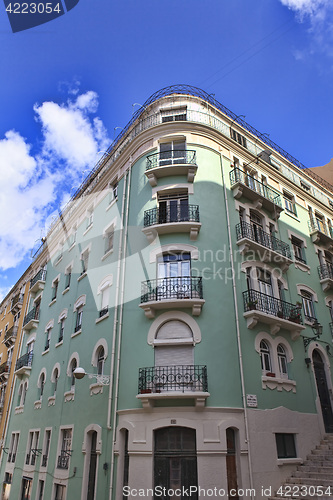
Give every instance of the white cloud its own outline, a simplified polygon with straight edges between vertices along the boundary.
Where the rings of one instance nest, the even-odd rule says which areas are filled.
[[[4,138],[0,140],[0,171],[2,183],[0,195],[0,212],[5,215],[0,226],[0,269],[4,270],[18,265],[45,231],[45,221],[50,213],[68,198],[73,185],[78,185],[98,160],[97,153],[109,145],[106,130],[100,118],[90,115],[97,113],[98,99],[96,92],[91,91],[75,96],[76,101],[69,101],[65,104],[58,104],[54,102],[45,102],[34,107],[37,119],[41,125],[43,138],[41,151],[35,155],[31,155],[31,145],[17,132],[13,130],[6,132]]]

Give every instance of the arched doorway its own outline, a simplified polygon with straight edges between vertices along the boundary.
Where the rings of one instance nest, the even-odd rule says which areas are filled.
[[[165,488],[166,495],[156,494],[156,498],[164,500],[170,500],[173,498],[180,500],[186,497],[186,493],[179,496],[172,495],[172,491],[179,490],[183,493],[192,486],[197,486],[197,467],[196,444],[196,433],[194,429],[182,427],[166,427],[155,431],[154,470],[154,486],[157,493],[163,488]],[[197,500],[197,494],[192,493],[191,498]]]
[[[228,498],[239,499],[238,493],[237,474],[237,468],[236,445],[236,434],[234,428],[227,428],[226,431],[227,449],[226,462],[227,474],[228,494]]]
[[[325,369],[325,364],[323,360],[322,356],[319,351],[315,349],[312,354],[314,370],[317,388],[320,401],[321,409],[326,433],[333,433],[333,415],[329,391],[327,381]]]

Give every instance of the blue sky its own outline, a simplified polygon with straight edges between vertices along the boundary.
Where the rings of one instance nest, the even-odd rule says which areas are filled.
[[[331,0],[126,0],[117,3],[111,0],[80,0],[77,6],[63,16],[39,27],[13,34],[4,7],[0,4],[0,167],[2,183],[0,191],[0,207],[4,215],[0,229],[0,295],[4,296],[29,264],[30,250],[45,231],[45,225],[58,206],[73,192],[118,132],[131,118],[134,103],[142,103],[154,92],[168,85],[184,83],[202,88],[237,114],[246,115],[246,121],[264,133],[307,166],[325,165],[333,156],[333,121],[331,115],[333,100],[333,8]]]

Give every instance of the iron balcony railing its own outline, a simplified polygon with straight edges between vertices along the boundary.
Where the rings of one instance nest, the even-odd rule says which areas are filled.
[[[4,341],[5,342],[12,338],[13,339],[15,339],[17,335],[18,327],[17,325],[13,325],[5,334]]]
[[[37,309],[34,307],[25,317],[23,323],[23,328],[29,321],[34,320],[38,320],[39,318],[39,309]]]
[[[318,272],[320,280],[329,279],[333,280],[333,265],[329,263],[326,263],[319,266],[318,267]]]
[[[45,283],[46,277],[46,270],[42,269],[31,279],[30,284],[30,288],[32,288],[37,281],[44,281]]]
[[[259,226],[242,221],[238,224],[236,226],[237,241],[238,241],[244,238],[247,238],[266,247],[267,248],[278,253],[287,258],[291,259],[291,252],[290,248],[288,244],[278,239],[272,235],[262,230]]]
[[[162,166],[182,164],[183,165],[196,165],[196,151],[190,150],[168,150],[170,151],[159,152],[148,156],[147,159],[146,170],[149,170],[153,168]]]
[[[141,303],[144,303],[152,301],[160,301],[168,299],[185,299],[196,298],[203,299],[202,277],[192,277],[180,276],[178,277],[161,278],[153,280],[149,280],[142,283]]]
[[[0,375],[2,375],[4,373],[8,373],[9,371],[9,367],[7,361],[3,363],[0,366]]]
[[[144,211],[144,227],[148,227],[152,225],[159,224],[163,224],[177,222],[200,222],[199,211],[199,205],[186,205],[180,205],[176,207],[171,206],[160,208],[154,208]]]
[[[19,358],[16,363],[15,368],[16,371],[21,368],[24,367],[30,367],[32,366],[33,356],[33,352],[28,352]]]
[[[270,201],[276,205],[282,207],[281,195],[276,191],[272,188],[264,184],[256,179],[252,176],[240,169],[236,167],[230,173],[230,179],[231,185],[238,183],[244,184],[245,185],[257,193]]]
[[[141,368],[139,370],[139,377],[138,390],[141,394],[150,392],[157,393],[169,391],[179,391],[183,392],[192,391],[208,392],[207,367],[202,365],[173,365],[169,366],[161,366]]]
[[[310,233],[313,233],[318,231],[323,234],[333,239],[333,228],[329,227],[326,223],[326,222],[322,220],[315,217],[311,217],[308,221],[308,225]]]
[[[69,460],[70,456],[67,452],[63,451],[61,451],[61,453],[58,457],[57,468],[62,469],[68,469],[69,465]]]
[[[247,312],[252,310],[256,310],[279,318],[288,320],[296,323],[303,324],[301,309],[301,306],[290,303],[285,301],[257,291],[252,289],[243,292],[244,311]]]
[[[20,294],[15,295],[12,300],[11,303],[11,308],[12,310],[15,306],[20,304],[21,305],[23,304],[24,296],[24,294],[22,293],[18,293]]]

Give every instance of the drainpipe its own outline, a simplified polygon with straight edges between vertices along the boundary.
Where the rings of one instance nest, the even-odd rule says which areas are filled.
[[[233,295],[235,311],[237,342],[239,358],[239,362],[241,381],[242,400],[244,412],[245,436],[248,447],[248,458],[249,474],[251,493],[251,498],[254,499],[252,492],[254,490],[250,443],[249,435],[248,416],[247,412],[245,388],[243,365],[243,361],[240,336],[239,315],[236,288],[236,284],[233,253],[231,234],[228,202],[227,201],[227,190],[225,182],[223,167],[223,156],[221,152],[220,156],[221,160],[221,166],[222,180],[224,188],[224,197],[227,221],[227,226],[229,245],[229,249],[232,273],[233,289]]]
[[[127,184],[127,195],[124,194],[126,190],[124,185],[123,207],[122,210],[124,210],[125,200],[126,198],[126,203],[125,224],[122,230],[123,244],[122,260],[119,251],[119,272],[117,278],[117,285],[119,289],[120,273],[121,270],[120,302],[121,304],[117,303],[117,312],[120,306],[118,329],[117,326],[118,319],[115,318],[115,322],[113,354],[113,360],[112,365],[114,365],[115,355],[115,335],[117,329],[118,331],[117,355],[116,364],[116,373],[114,393],[113,416],[113,421],[111,426],[111,416],[112,394],[110,389],[109,404],[108,429],[112,429],[112,441],[110,475],[110,479],[109,500],[112,500],[114,467],[115,460],[114,451],[114,446],[116,438],[116,428],[117,410],[119,387],[120,354],[121,345],[123,313],[125,286],[126,251],[127,245],[128,221],[131,179],[131,172],[132,166],[131,164],[126,174]],[[123,221],[124,212],[122,214],[122,219]],[[113,368],[112,366],[111,377],[113,372]]]

